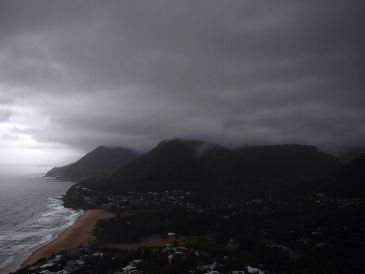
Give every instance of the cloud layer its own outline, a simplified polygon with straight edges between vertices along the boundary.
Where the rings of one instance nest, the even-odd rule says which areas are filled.
[[[159,140],[174,137],[200,138],[228,145],[260,143],[309,143],[321,146],[342,145],[364,145],[365,129],[364,53],[365,43],[365,22],[362,12],[365,7],[363,0],[285,1],[159,1],[59,1],[35,0],[25,1],[0,1],[0,122],[9,124],[2,131],[24,134],[39,143],[86,150],[100,144],[121,145],[143,149],[149,148]]]

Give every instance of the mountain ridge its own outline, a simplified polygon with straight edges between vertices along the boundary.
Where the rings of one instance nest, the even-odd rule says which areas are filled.
[[[118,147],[98,146],[93,150],[88,153],[75,162],[61,167],[55,167],[48,171],[45,175],[47,177],[55,177],[59,178],[77,180],[89,177],[100,176],[107,176],[114,170],[137,157],[136,153],[130,149],[122,147]]]
[[[340,162],[333,156],[321,152],[313,146],[299,145],[281,145],[242,147],[234,149],[229,149],[222,146],[208,143],[198,140],[176,139],[162,141],[150,151],[138,157],[115,171],[106,180],[92,180],[83,183],[100,191],[113,192],[165,189],[173,188],[199,189],[240,189],[244,186],[254,186],[259,192],[261,188],[273,189],[278,183],[289,186],[297,185],[302,182],[317,180],[332,173],[340,166]]]

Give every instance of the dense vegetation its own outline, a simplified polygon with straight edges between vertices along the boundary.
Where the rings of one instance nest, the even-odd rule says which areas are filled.
[[[172,189],[187,189],[217,192],[221,193],[227,191],[235,194],[239,192],[249,195],[252,191],[256,195],[261,192],[267,195],[274,195],[279,191],[290,192],[294,189],[307,188],[307,183],[324,178],[332,173],[340,166],[340,162],[335,158],[319,151],[315,147],[298,145],[262,146],[241,148],[232,150],[216,145],[209,144],[199,141],[175,139],[168,141],[164,141],[149,152],[128,163],[116,171],[108,179],[83,181],[84,185],[102,192],[121,193],[128,191],[142,191]]]

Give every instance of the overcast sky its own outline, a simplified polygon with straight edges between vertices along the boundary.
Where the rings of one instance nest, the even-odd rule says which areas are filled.
[[[177,137],[196,138],[231,146],[253,144],[303,143],[321,146],[365,145],[365,76],[365,22],[365,1],[361,0],[241,1],[188,0],[98,1],[0,0],[0,155],[0,163],[16,162],[53,163],[67,162],[98,145],[120,145],[141,150],[150,148],[162,139]]]

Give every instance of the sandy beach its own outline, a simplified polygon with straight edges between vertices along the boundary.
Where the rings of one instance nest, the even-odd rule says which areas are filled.
[[[99,220],[106,219],[114,217],[114,214],[104,210],[98,209],[93,210],[87,210],[83,215],[78,218],[76,222],[59,234],[59,236],[45,245],[36,250],[22,263],[21,268],[34,263],[41,258],[50,256],[54,253],[64,250],[75,248],[82,245],[87,246],[95,237],[93,234],[93,230],[95,225]]]

